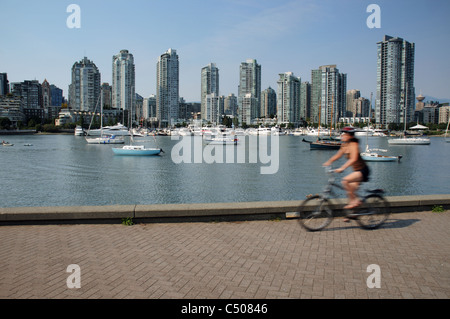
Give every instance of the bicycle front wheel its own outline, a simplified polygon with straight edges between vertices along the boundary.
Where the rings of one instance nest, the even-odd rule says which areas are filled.
[[[364,203],[358,214],[357,223],[362,227],[368,229],[374,229],[378,227],[386,221],[390,213],[388,201],[383,197],[377,194],[372,194],[364,197]]]
[[[303,201],[298,210],[299,214],[299,222],[301,226],[309,231],[318,231],[328,226],[333,218],[333,213],[329,201],[325,198],[319,195],[315,195]]]

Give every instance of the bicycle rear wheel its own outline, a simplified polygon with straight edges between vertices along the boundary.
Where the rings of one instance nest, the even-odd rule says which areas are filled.
[[[301,226],[309,231],[317,231],[322,229],[329,225],[333,217],[332,208],[331,210],[329,201],[325,198],[319,195],[315,195],[303,201],[303,203],[299,206],[298,210],[299,214],[299,222]]]
[[[362,227],[366,229],[374,229],[378,227],[386,221],[389,215],[389,203],[385,198],[380,195],[376,194],[370,194],[364,198],[363,205],[358,213],[357,223]]]

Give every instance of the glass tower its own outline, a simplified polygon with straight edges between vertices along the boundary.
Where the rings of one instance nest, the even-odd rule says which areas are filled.
[[[406,114],[406,121],[409,122],[413,119],[414,113],[415,90],[414,87],[414,58],[415,44],[398,37],[393,37],[385,35],[382,41],[377,43],[377,94],[375,108],[375,118],[377,125],[386,126],[391,123],[400,124],[404,123]]]

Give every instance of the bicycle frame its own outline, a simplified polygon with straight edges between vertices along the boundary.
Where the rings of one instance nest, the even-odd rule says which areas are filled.
[[[344,191],[346,191],[343,186],[335,182],[336,179],[334,175],[334,170],[328,167],[325,167],[326,172],[329,176],[328,180],[328,184],[323,188],[322,194],[326,199],[330,199],[334,197],[336,197],[337,194],[333,191],[333,187],[336,187]],[[365,190],[366,193],[373,193],[382,194],[385,192],[384,191],[380,189],[377,189],[373,190]],[[358,191],[354,194],[358,197],[363,199],[364,201],[364,196],[361,196]]]
[[[334,172],[335,171],[330,168],[325,168],[326,171],[329,176],[328,181],[328,183],[324,188],[322,192],[322,196],[323,194],[324,198],[329,199],[333,197],[336,197],[336,193],[333,191],[333,187],[336,187],[340,189],[345,191],[345,189],[339,184],[335,182],[336,179],[333,174]]]

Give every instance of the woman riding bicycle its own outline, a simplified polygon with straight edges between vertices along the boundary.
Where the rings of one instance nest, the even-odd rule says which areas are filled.
[[[335,161],[345,155],[348,160],[339,168],[334,170],[335,172],[340,173],[344,171],[348,167],[352,166],[353,172],[342,179],[342,184],[346,191],[349,199],[348,204],[343,208],[348,209],[352,209],[357,207],[362,204],[360,200],[355,194],[361,182],[367,182],[370,172],[368,167],[360,155],[358,139],[354,138],[355,129],[351,127],[344,127],[341,131],[342,133],[341,138],[342,144],[338,152],[326,162],[322,166],[330,166]]]

